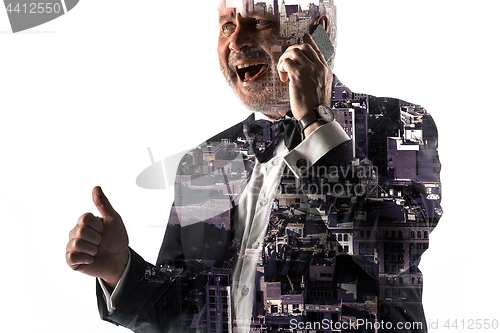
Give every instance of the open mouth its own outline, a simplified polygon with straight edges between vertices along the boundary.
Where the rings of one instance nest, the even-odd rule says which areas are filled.
[[[236,71],[241,81],[245,82],[249,82],[254,80],[261,76],[266,72],[269,67],[267,63],[261,60],[250,62],[241,64],[236,66]]]

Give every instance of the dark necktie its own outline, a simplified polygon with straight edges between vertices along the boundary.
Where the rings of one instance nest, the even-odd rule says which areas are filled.
[[[285,143],[286,147],[290,150],[294,149],[297,145],[301,143],[302,137],[299,129],[297,125],[297,120],[293,116],[292,112],[290,110],[286,115],[285,119],[283,120],[284,136]]]
[[[285,117],[281,120],[274,122],[267,120],[255,120],[254,116],[252,116],[244,123],[244,132],[250,145],[250,153],[256,156],[260,163],[265,163],[274,156],[277,147],[282,138],[288,149],[294,149],[302,140],[300,133],[296,125],[296,121],[293,117],[290,110]]]

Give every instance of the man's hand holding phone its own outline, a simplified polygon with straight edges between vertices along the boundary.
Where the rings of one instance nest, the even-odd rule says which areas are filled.
[[[278,62],[278,69],[281,81],[285,82],[289,80],[289,89],[291,110],[295,118],[299,120],[321,104],[330,105],[331,93],[333,78],[333,74],[328,65],[322,53],[314,41],[310,34],[304,34],[304,44],[292,45],[283,53]],[[313,124],[304,131],[305,137],[321,124]]]

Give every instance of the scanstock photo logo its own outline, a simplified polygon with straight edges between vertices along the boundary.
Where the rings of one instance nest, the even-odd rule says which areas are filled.
[[[23,31],[38,26],[55,19],[65,14],[74,8],[78,4],[79,0],[48,0],[44,1],[30,0],[26,1],[4,0],[5,6],[13,33]]]

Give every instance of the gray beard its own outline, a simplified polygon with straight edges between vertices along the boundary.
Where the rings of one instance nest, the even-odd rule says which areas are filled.
[[[252,54],[256,57],[262,57],[266,59],[270,65],[268,71],[265,75],[268,75],[268,82],[273,82],[272,86],[268,84],[264,85],[262,80],[256,84],[246,88],[246,92],[254,93],[250,101],[246,101],[240,100],[245,106],[252,111],[262,113],[269,116],[276,115],[277,110],[289,109],[289,103],[288,96],[281,98],[277,97],[275,93],[276,89],[281,89],[285,84],[287,88],[286,90],[288,93],[288,82],[283,83],[279,77],[278,71],[274,63],[266,53],[262,51],[251,51],[246,54],[240,53],[230,56],[228,63],[229,71],[220,63],[220,67],[221,71],[227,82],[239,98],[235,83],[239,80],[238,75],[234,69],[234,62],[243,57],[251,58]]]

